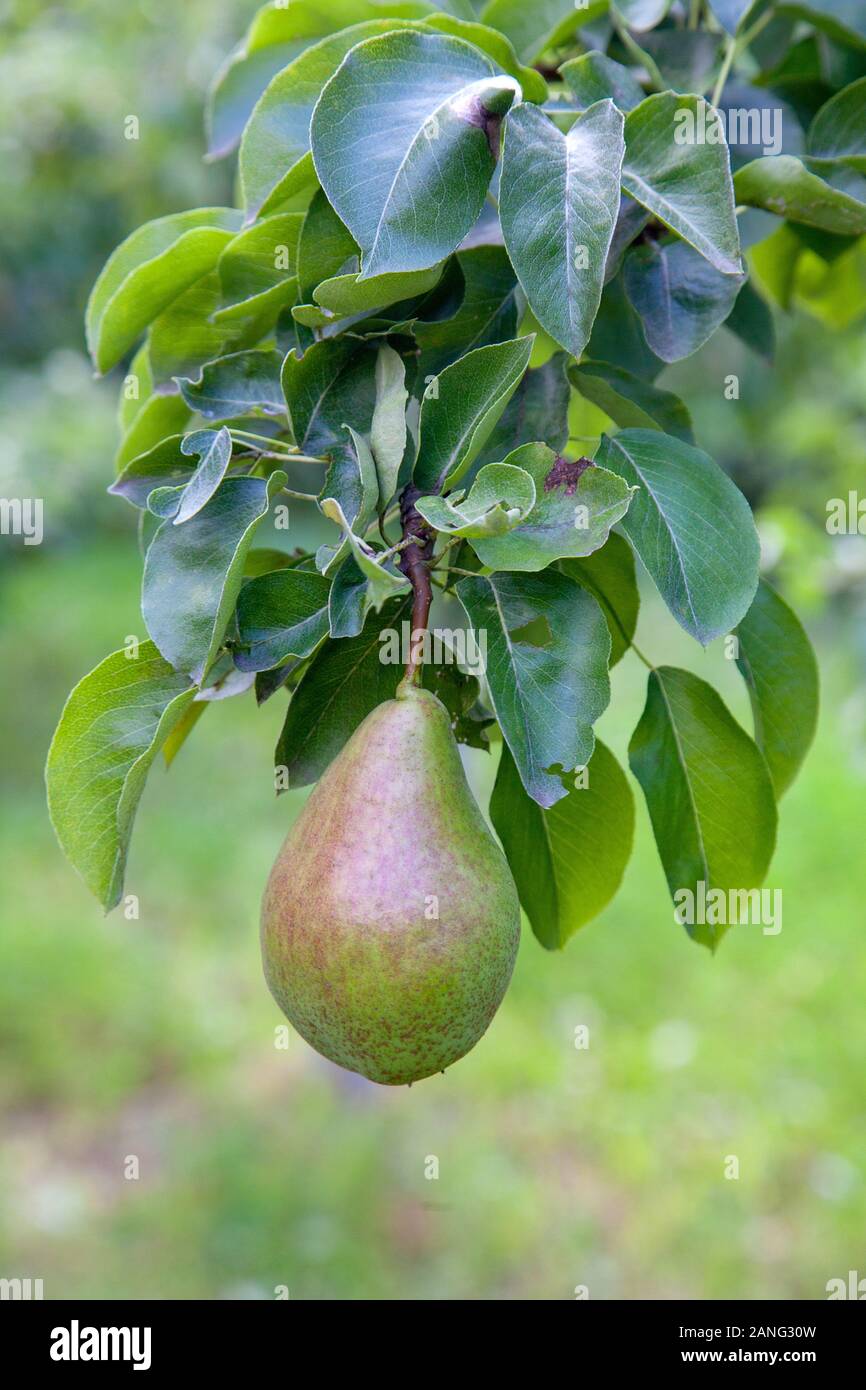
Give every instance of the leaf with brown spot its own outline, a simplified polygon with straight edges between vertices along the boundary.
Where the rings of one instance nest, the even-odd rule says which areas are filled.
[[[494,570],[533,572],[542,570],[559,558],[586,556],[604,545],[612,527],[627,511],[633,491],[622,479],[588,459],[569,460],[556,455],[545,444],[534,443],[525,445],[509,454],[506,463],[523,468],[532,477],[536,487],[536,503],[524,522],[505,535],[475,539],[471,542],[482,563]]]

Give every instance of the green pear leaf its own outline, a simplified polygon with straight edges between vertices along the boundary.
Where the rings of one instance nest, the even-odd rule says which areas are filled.
[[[180,379],[178,383],[183,397],[189,408],[210,420],[222,420],[251,415],[279,416],[285,413],[286,405],[281,386],[282,356],[272,348],[230,354],[205,364],[196,380]]]
[[[362,631],[356,636],[326,642],[311,660],[292,697],[275,753],[279,790],[304,786],[316,781],[366,716],[382,701],[392,698],[403,675],[403,663],[382,661],[384,634],[399,632],[403,621],[407,620],[412,604],[407,598],[389,601],[379,614],[370,613]]]
[[[329,581],[316,573],[291,568],[263,574],[243,585],[238,596],[237,609],[238,641],[234,649],[234,662],[239,671],[256,672],[280,666],[291,656],[304,658],[310,655],[329,631],[328,608],[331,587]]]
[[[532,63],[547,49],[553,47],[571,37],[577,29],[591,23],[605,14],[608,8],[608,0],[589,0],[585,5],[575,6],[574,0],[533,0],[530,4],[523,0],[488,0],[481,11],[482,22],[507,36],[522,62]]]
[[[435,528],[450,535],[471,538],[501,535],[511,530],[525,520],[535,503],[536,493],[533,477],[522,468],[508,463],[487,464],[479,470],[467,496],[460,491],[445,498],[438,495],[418,498],[415,504],[416,510]]]
[[[168,306],[152,323],[147,337],[147,347],[153,382],[162,391],[175,389],[174,378],[195,378],[204,364],[227,354],[245,349],[261,339],[257,323],[248,319],[214,322],[214,316],[218,314],[222,303],[222,292],[219,275],[215,269],[195,283]]]
[[[205,685],[197,691],[194,697],[194,703],[211,704],[234,698],[253,688],[255,683],[255,672],[242,672],[235,667],[231,654],[227,651],[222,654],[208,675]],[[171,742],[177,737],[178,730],[174,730]]]
[[[118,428],[122,434],[128,430],[139,410],[152,394],[155,384],[150,359],[148,342],[144,342],[137,351],[129,365],[118,396],[117,419]]]
[[[387,307],[425,293],[436,285],[442,274],[441,263],[425,270],[382,274],[366,279],[355,273],[344,274],[322,281],[313,292],[314,300],[334,317],[345,317]]]
[[[179,392],[173,389],[164,393],[158,392],[151,395],[141,404],[128,428],[123,435],[114,461],[116,473],[121,474],[128,464],[143,454],[151,450],[168,437],[177,435],[185,429],[190,419],[190,409]]]
[[[774,850],[777,814],[770,773],[758,747],[735,721],[714,689],[691,673],[667,666],[650,671],[645,709],[634,732],[629,749],[629,763],[644,792],[664,872],[674,901],[685,890],[694,894],[715,889],[749,891],[763,883]],[[715,950],[725,926],[697,922],[687,927],[693,939]]]
[[[649,348],[665,362],[674,362],[697,351],[727,318],[746,279],[745,275],[723,274],[684,241],[676,239],[667,242],[651,242],[632,248],[625,256],[623,271],[626,292],[641,320]]]
[[[830,262],[825,262],[817,255],[806,253],[798,269],[796,284],[797,306],[806,309],[834,329],[844,329],[860,320],[866,310],[866,239],[860,238]]]
[[[351,552],[369,549],[361,538],[377,515],[379,504],[379,487],[375,464],[370,448],[365,438],[347,425],[346,429],[352,443],[351,460],[330,468],[318,501],[323,514],[336,523],[344,533],[344,540],[335,546],[322,545],[316,557],[317,567],[324,573],[332,573],[338,563]],[[347,505],[351,515],[346,510]]]
[[[255,105],[274,76],[303,52],[312,40],[300,40],[264,47],[253,53],[247,53],[243,44],[231,54],[216,73],[208,94],[205,107],[205,125],[207,141],[207,158],[212,160],[224,158],[236,148]],[[293,4],[290,10],[286,6],[281,12],[287,16],[298,7]],[[269,3],[265,12],[277,13]]]
[[[422,685],[434,693],[446,708],[451,720],[451,727],[455,740],[468,746],[490,752],[490,744],[486,731],[495,723],[492,717],[485,714],[479,703],[480,685],[477,677],[468,675],[453,663],[442,665],[425,664],[422,669]]]
[[[762,0],[710,0],[710,9],[728,34],[733,35],[742,27],[743,20]]]
[[[261,337],[273,327],[281,310],[295,301],[297,294],[297,250],[304,217],[298,212],[264,218],[238,235],[222,252],[217,267],[220,281],[222,302],[213,315],[215,324],[222,325],[241,322],[255,325]]]
[[[188,704],[162,746],[163,759],[166,770],[171,767],[175,759],[211,702],[195,698]]]
[[[527,796],[508,746],[504,743],[490,806],[490,817],[505,851],[524,911],[539,942],[547,949],[561,949],[578,929],[599,914],[616,894],[631,853],[634,824],[634,801],[629,783],[614,756],[598,738],[585,772],[577,776],[567,795],[546,810]]]
[[[472,349],[513,339],[518,330],[517,279],[504,247],[499,245],[481,245],[457,252],[455,259],[463,282],[462,298],[450,315],[417,322],[413,333],[421,350],[418,374],[420,382],[427,384],[447,366]]]
[[[671,27],[662,27],[640,35],[640,47],[648,72],[654,69],[661,81],[656,84],[680,92],[703,92],[710,86],[714,72],[718,70],[718,59],[724,43],[723,35],[704,29],[683,29]]]
[[[82,679],[69,696],[50,747],[46,770],[49,812],[54,829],[64,853],[107,912],[120,900],[133,821],[151,763],[192,702],[195,690],[188,677],[173,670],[150,641],[134,649],[115,651]]]
[[[184,490],[183,486],[171,487],[162,486],[155,489],[148,497],[146,510],[148,514],[162,519],[167,518],[173,518],[178,509]],[[144,518],[142,518],[142,526],[144,523]]]
[[[359,264],[359,249],[351,234],[334,211],[322,190],[318,189],[310,203],[304,218],[298,245],[297,266],[301,300],[308,301],[316,288],[324,281],[336,277],[345,270],[350,263],[356,272]]]
[[[629,248],[651,220],[650,213],[627,195],[622,194],[619,209],[605,268],[605,285],[615,278],[622,265],[624,257]]]
[[[147,551],[142,588],[142,612],[149,634],[164,657],[176,670],[183,671],[199,684],[208,671],[222,643],[240,591],[245,559],[258,525],[267,514],[274,494],[286,483],[286,474],[278,470],[266,480],[250,477],[227,478],[205,506],[182,527],[175,527],[169,519],[160,525]]]
[[[357,473],[357,463],[344,425],[350,422],[360,434],[369,434],[376,400],[375,367],[377,354],[349,336],[314,342],[302,355],[289,352],[282,365],[282,388],[295,441],[303,453],[313,457],[329,457],[336,468],[346,467],[351,475]],[[338,491],[331,494],[337,495],[351,521],[357,516]],[[329,478],[324,486],[333,488],[333,480]]]
[[[622,188],[723,273],[739,275],[741,268],[729,155],[717,113],[699,97],[663,92],[648,96],[625,117],[626,152],[622,172]],[[688,138],[697,125],[703,131],[706,125],[707,142],[699,143]],[[710,130],[719,142],[709,143]]]
[[[475,462],[475,466],[502,460],[528,439],[545,443],[557,453],[565,449],[569,435],[568,418],[570,391],[566,373],[567,353],[556,353],[542,365],[525,372]]]
[[[692,423],[688,409],[678,397],[635,376],[623,368],[613,364],[589,359],[568,367],[568,378],[583,397],[599,407],[619,426],[656,429],[683,439],[686,443],[694,443]]]
[[[482,24],[436,11],[431,3],[396,3],[386,0],[328,0],[325,6],[318,0],[291,0],[290,4],[267,5],[256,15],[245,39],[222,66],[209,92],[206,110],[209,159],[223,158],[237,145],[258,100],[272,79],[315,43],[359,23],[371,20],[424,20],[423,27],[463,38],[492,57],[502,70],[510,73],[520,81],[526,100],[543,102],[547,94],[546,84],[539,73],[520,64],[507,38]]]
[[[314,341],[319,337],[324,337],[326,333],[317,334],[315,330],[326,330],[335,321],[335,317],[330,311],[316,304],[304,303],[299,303],[292,306],[291,312],[295,325],[302,330],[306,330],[308,339]],[[305,351],[308,344],[299,341],[298,347],[300,351]],[[343,329],[348,325],[344,322],[339,322],[337,326],[338,331]]]
[[[310,149],[310,123],[314,108],[325,85],[340,66],[347,53],[364,39],[388,33],[399,21],[373,19],[331,34],[309,47],[274,76],[257,102],[243,133],[239,157],[239,173],[248,220],[276,210],[292,196],[316,181]]]
[[[549,569],[541,574],[497,574],[460,579],[455,590],[474,630],[480,651],[486,652],[486,674],[494,709],[528,795],[541,806],[548,808],[568,794],[557,768],[567,773],[588,763],[593,751],[593,725],[609,703],[610,691],[608,672],[610,637],[604,615],[593,597],[564,575]]]
[[[586,459],[568,460],[556,454],[544,444],[532,443],[520,447],[507,457],[503,466],[517,467],[526,472],[534,483],[535,501],[527,516],[505,534],[488,534],[471,540],[481,563],[495,571],[538,572],[562,557],[587,555],[605,544],[611,527],[625,515],[634,491],[618,476]]]
[[[209,159],[223,158],[237,145],[257,101],[271,80],[317,41],[362,21],[385,17],[421,17],[432,7],[425,3],[380,3],[375,0],[311,0],[279,0],[264,6],[254,17],[245,37],[219,70],[209,92],[206,111]]]
[[[217,265],[225,304],[232,305],[270,290],[280,279],[295,274],[299,242],[305,215],[296,212],[277,214],[265,217],[240,232],[226,247],[221,254]]]
[[[671,436],[654,431],[627,428],[612,438],[603,435],[596,461],[639,488],[621,524],[674,617],[682,627],[704,645],[719,636],[730,632],[746,614],[757,589],[760,546],[749,505],[737,487],[707,454]]]
[[[855,45],[860,48],[866,47],[866,17],[860,0],[779,0],[774,8],[783,16],[807,21],[839,43]]]
[[[584,109],[606,98],[610,98],[622,112],[628,112],[644,100],[645,93],[629,69],[597,51],[591,51],[562,63],[558,71],[567,84],[578,106]]]
[[[862,77],[835,94],[818,111],[809,129],[807,140],[807,150],[810,161],[815,162],[845,165],[866,174],[866,77]]]
[[[506,248],[536,317],[552,338],[578,357],[587,344],[602,292],[606,261],[620,205],[620,175],[624,150],[622,114],[610,100],[603,100],[579,115],[565,136],[540,109],[523,103],[508,116],[500,186],[500,216]]]
[[[312,115],[311,140],[316,172],[327,197],[361,248],[364,279],[388,272],[423,270],[437,263],[455,249],[473,225],[481,209],[496,160],[499,123],[518,91],[514,78],[497,75],[491,62],[476,48],[450,36],[404,29],[356,44],[325,87]]]
[[[418,453],[415,468],[415,481],[421,492],[436,492],[457,482],[483,448],[527,368],[534,339],[529,336],[510,341],[474,349],[446,368],[428,384],[423,397],[420,416]]]
[[[344,337],[316,342],[300,357],[290,353],[283,365],[282,382],[296,440],[305,454],[330,460],[319,494],[319,499],[332,498],[338,503],[351,527],[361,535],[378,512],[379,485],[374,460],[367,443],[376,401],[375,367],[376,353],[351,338]],[[347,541],[336,548],[322,548],[322,566],[330,571],[339,555],[340,559],[348,553]],[[347,426],[346,421],[356,421],[357,429]]]
[[[265,574],[278,570],[297,567],[292,556],[286,552],[272,547],[253,547],[247,554],[244,567],[244,578],[257,578]]]
[[[630,29],[640,32],[651,30],[664,18],[671,7],[672,0],[613,0],[615,7]]]
[[[815,735],[819,703],[819,675],[814,653],[801,623],[777,592],[762,578],[750,608],[736,630],[739,646],[737,664],[747,684],[753,712],[755,740],[765,756],[778,799],[789,788],[796,776]]]
[[[749,249],[750,268],[757,282],[770,298],[785,310],[790,309],[799,265],[805,249],[794,223],[785,222],[780,224],[772,234]]]
[[[368,583],[368,598],[377,613],[388,600],[409,589],[409,581],[403,576],[386,567],[388,563],[379,558],[379,552],[355,533],[347,520],[339,503],[334,498],[324,498],[321,503],[323,513],[338,524],[345,534],[346,544],[352,555],[358,568]],[[337,560],[345,558],[347,548],[341,547],[326,568],[332,569]]]
[[[370,608],[368,579],[356,563],[354,556],[350,553],[334,571],[329,600],[329,630],[332,638],[354,637],[359,635],[362,630]]]
[[[734,182],[738,202],[749,206],[761,208],[792,221],[845,236],[858,236],[866,232],[866,203],[831,185],[810,170],[795,156],[780,155],[756,159],[737,171]]]
[[[378,483],[378,510],[383,511],[391,501],[396,491],[399,473],[406,449],[407,434],[406,413],[408,394],[405,384],[405,365],[399,354],[386,343],[378,350],[375,369],[376,397],[370,429],[370,449],[374,460]]]
[[[774,319],[770,306],[749,279],[742,287],[731,311],[725,321],[725,327],[732,332],[754,351],[771,363],[775,355],[776,339]]]
[[[182,447],[187,436],[176,434],[164,439],[129,462],[108,489],[109,494],[123,497],[133,505],[141,509],[146,509],[149,495],[157,488],[173,488],[184,485],[189,481],[194,467],[190,456]]]
[[[88,348],[97,371],[104,374],[121,359],[150,323],[174,300],[215,266],[221,252],[240,227],[241,215],[231,208],[206,208],[156,219],[135,230],[110,256],[89,297],[85,317]]]
[[[611,639],[610,667],[614,666],[629,648],[635,633],[640,603],[636,577],[634,554],[628,542],[616,532],[612,532],[604,546],[587,556],[560,560],[557,568],[590,592],[600,605],[608,623]]]
[[[273,697],[279,690],[284,689],[291,692],[295,687],[308,662],[290,657],[282,666],[255,673],[254,684],[257,705],[260,706]]]
[[[652,382],[666,364],[649,349],[641,320],[628,299],[620,270],[605,287],[586,353],[587,358],[598,361],[614,362],[637,377]]]
[[[228,429],[224,426],[217,431],[203,430],[187,435],[181,443],[181,452],[186,456],[199,455],[199,463],[181,492],[177,509],[173,514],[173,525],[183,524],[199,513],[214,494],[224,478],[232,457],[232,441]]]
[[[522,89],[525,101],[536,103],[544,102],[548,95],[547,83],[535,68],[521,64],[509,39],[502,33],[487,25],[448,14],[439,13],[426,16],[423,22],[424,29],[432,29],[464,40],[490,57],[501,71],[517,79]],[[455,0],[455,9],[459,8],[460,0]]]

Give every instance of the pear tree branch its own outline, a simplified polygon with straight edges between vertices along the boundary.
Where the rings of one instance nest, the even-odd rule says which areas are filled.
[[[411,626],[410,653],[404,677],[407,682],[417,682],[423,658],[423,638],[427,628],[432,597],[430,567],[435,537],[434,533],[415,508],[415,503],[421,492],[409,483],[400,497],[400,513],[402,528],[402,540],[405,544],[398,567],[411,584],[413,595]]]

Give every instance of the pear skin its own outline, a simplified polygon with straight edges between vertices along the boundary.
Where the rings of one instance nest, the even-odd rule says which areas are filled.
[[[512,973],[520,931],[520,906],[511,872],[470,791],[444,706],[430,692],[403,682],[394,698],[373,709],[326,771],[290,831],[271,872],[263,900],[261,936],[265,977],[274,997],[301,1036],[325,1057],[380,1084],[401,1085],[438,1073],[467,1053],[484,1034],[503,997]]]

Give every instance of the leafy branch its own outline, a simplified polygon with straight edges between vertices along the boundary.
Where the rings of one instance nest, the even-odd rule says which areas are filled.
[[[786,303],[809,303],[826,320],[851,293],[845,270],[866,235],[866,87],[838,61],[821,72],[838,87],[816,112],[788,109],[805,155],[748,159],[727,144],[718,108],[735,81],[783,98],[796,43],[860,50],[865,24],[809,5],[769,59],[759,38],[776,11],[747,5],[610,6],[608,28],[584,27],[573,5],[488,4],[477,22],[435,10],[411,20],[347,1],[334,16],[267,5],[215,82],[209,100],[210,157],[237,155],[242,207],[202,208],[157,219],[130,235],[110,257],[88,300],[85,331],[97,372],[125,371],[114,495],[138,510],[144,567],[141,610],[149,638],[133,656],[117,652],[78,685],[61,720],[49,760],[49,799],[60,842],[105,905],[117,901],[134,813],[148,767],[166,744],[172,757],[197,720],[189,708],[253,689],[268,711],[289,696],[275,761],[293,787],[314,782],[397,686],[434,689],[457,738],[481,747],[496,728],[503,748],[491,810],[524,907],[542,944],[558,948],[616,892],[630,850],[634,803],[626,773],[593,731],[611,696],[610,669],[631,649],[647,669],[646,708],[628,750],[672,894],[697,885],[750,889],[764,878],[775,841],[777,803],[800,767],[814,730],[818,683],[806,635],[785,602],[760,578],[758,537],[748,500],[697,443],[689,407],[665,382],[666,366],[699,351],[722,327],[771,360],[783,250]],[[704,680],[652,662],[634,642],[640,607],[637,558],[674,621],[701,646],[731,642],[753,707],[747,731]],[[462,614],[480,661],[423,660],[435,588]],[[777,219],[743,255],[737,211],[767,210]],[[288,551],[274,509],[286,497],[301,540]],[[409,660],[380,658],[408,618]],[[294,485],[293,464],[319,469],[314,491]]]

